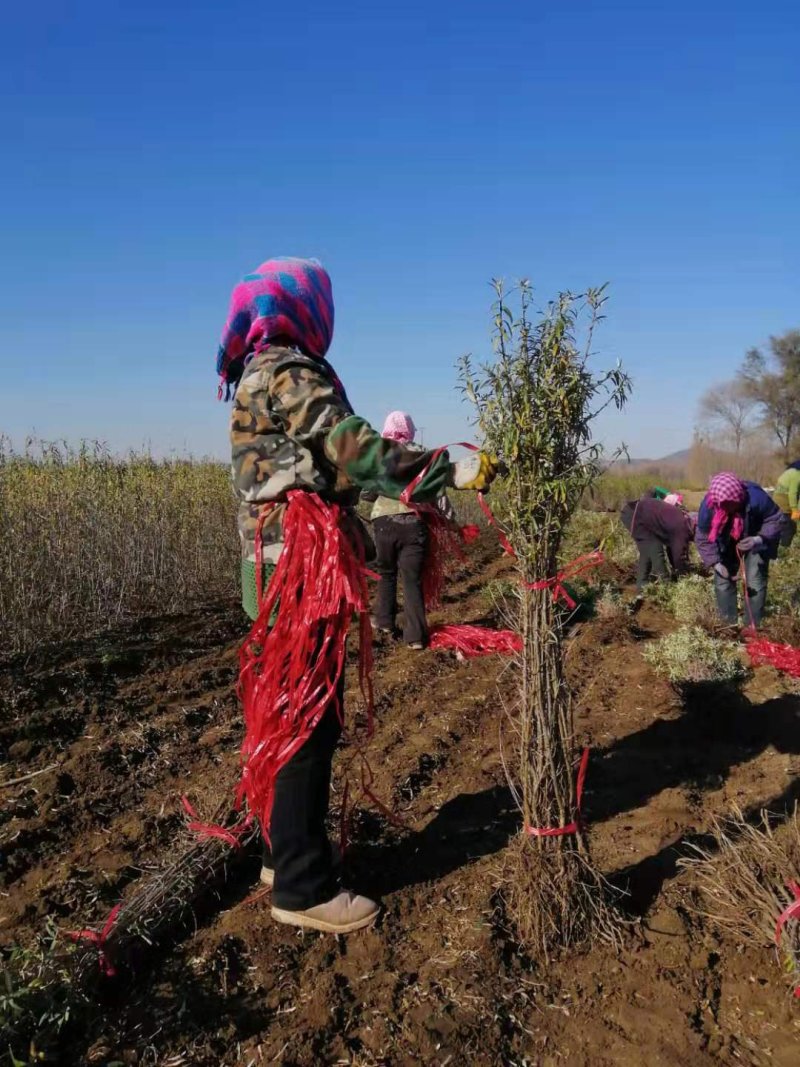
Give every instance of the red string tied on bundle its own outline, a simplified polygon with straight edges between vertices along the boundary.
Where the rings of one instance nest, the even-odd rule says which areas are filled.
[[[527,825],[523,828],[527,834],[536,837],[558,837],[577,833],[581,827],[581,808],[583,791],[588,765],[589,754],[590,750],[587,746],[583,751],[579,766],[576,785],[576,815],[573,821],[562,827],[538,828]]]
[[[251,821],[251,816],[247,817],[237,825],[228,829],[218,824],[203,822],[186,796],[181,796],[182,806],[191,820],[187,824],[188,829],[200,837],[220,839],[232,847],[241,848],[241,837],[246,831]]]
[[[781,913],[776,922],[775,937],[775,944],[780,947],[782,932],[786,924],[791,920],[800,920],[800,884],[793,881],[787,883],[787,887],[796,899]],[[794,996],[800,999],[800,984],[794,989]]]
[[[435,651],[453,651],[468,659],[491,654],[514,655],[522,650],[522,638],[512,630],[495,630],[485,627],[463,624],[465,625],[444,625],[433,627],[430,634],[429,647]]]
[[[326,502],[315,494],[297,490],[289,493],[282,530],[284,546],[267,589],[260,592],[259,615],[241,649],[239,687],[245,721],[245,737],[242,747],[242,775],[237,794],[237,806],[246,798],[250,814],[259,818],[263,834],[268,838],[276,776],[303,745],[332,704],[343,726],[345,718],[337,692],[344,668],[348,630],[354,613],[360,614],[359,680],[367,710],[366,737],[372,735],[374,708],[371,680],[372,654],[367,583],[363,550],[345,529],[350,519],[337,504]],[[262,565],[261,536],[256,536],[256,574],[258,579]]]
[[[604,560],[603,552],[596,550],[575,559],[553,577],[532,582],[524,583],[525,587],[534,590],[550,589],[555,603],[562,600],[569,610],[574,610],[577,606],[576,602],[566,589],[564,582],[577,577],[588,570],[601,564]]]
[[[110,913],[100,932],[89,928],[79,931],[69,932],[67,936],[75,943],[84,940],[98,945],[98,962],[101,972],[107,977],[114,977],[117,972],[105,950],[105,944],[121,909],[121,904],[117,904]]]

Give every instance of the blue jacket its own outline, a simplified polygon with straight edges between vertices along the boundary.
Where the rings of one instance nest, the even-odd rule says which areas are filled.
[[[769,560],[777,557],[784,519],[783,514],[769,495],[756,483],[744,481],[748,496],[745,513],[743,538],[757,535],[763,538],[764,543],[758,553]],[[736,544],[731,537],[729,525],[720,534],[714,543],[709,540],[712,511],[705,496],[699,510],[695,539],[699,554],[706,567],[711,568],[718,562],[724,563],[730,569],[738,569],[736,554]]]

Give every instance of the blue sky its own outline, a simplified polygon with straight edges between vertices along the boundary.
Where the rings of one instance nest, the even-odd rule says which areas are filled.
[[[216,402],[215,352],[232,284],[270,255],[318,255],[332,273],[338,316],[332,358],[358,410],[377,422],[393,406],[411,410],[430,444],[464,436],[468,414],[455,389],[454,361],[464,352],[487,353],[491,276],[531,277],[543,299],[560,289],[610,282],[609,316],[597,345],[607,362],[621,357],[636,383],[628,413],[606,419],[601,430],[610,445],[624,437],[635,455],[663,455],[689,442],[698,394],[711,382],[730,376],[746,348],[800,323],[799,8],[790,0],[648,3],[433,2],[252,4],[46,0],[5,13],[0,58],[0,225],[3,235],[0,259],[0,432],[107,439],[117,449],[150,441],[154,448],[226,455],[227,409]]]

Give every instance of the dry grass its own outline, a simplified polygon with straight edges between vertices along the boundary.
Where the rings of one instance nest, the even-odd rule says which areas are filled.
[[[575,511],[565,532],[559,559],[564,564],[594,549],[601,549],[607,560],[624,571],[633,571],[638,558],[638,554],[635,543],[621,522],[618,514],[599,513],[581,508]]]
[[[609,584],[605,584],[594,602],[594,609],[597,616],[604,619],[620,618],[629,614],[629,607],[625,602],[619,589]]]
[[[662,581],[652,582],[645,586],[644,594],[646,598],[663,610],[672,613],[678,621],[687,625],[707,627],[712,629],[720,623],[711,580],[703,575],[692,574],[680,578],[676,581]]]
[[[236,594],[238,558],[234,504],[228,469],[215,461],[157,460],[143,452],[116,459],[100,443],[85,443],[75,450],[61,443],[30,442],[23,453],[15,451],[0,437],[0,604],[5,652],[22,652],[39,642],[84,635],[135,615],[181,610],[193,601]]]
[[[788,887],[789,882],[800,882],[800,829],[796,809],[790,820],[776,828],[772,828],[767,812],[762,812],[760,825],[748,823],[740,809],[735,808],[729,818],[716,820],[711,830],[712,844],[706,847],[695,846],[696,856],[681,860],[681,865],[694,873],[700,892],[702,914],[721,930],[733,936],[737,942],[761,948],[772,946],[777,953],[782,970],[794,990],[800,980],[800,921],[790,920],[783,928],[779,946],[776,945],[776,925],[780,916],[796,899]]]
[[[653,473],[639,471],[625,472],[624,468],[615,467],[604,473],[584,496],[583,506],[589,510],[618,512],[629,501],[639,499],[644,493],[658,485],[662,484]]]

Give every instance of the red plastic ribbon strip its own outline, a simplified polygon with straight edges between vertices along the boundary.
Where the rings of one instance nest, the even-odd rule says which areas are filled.
[[[478,446],[465,442],[456,442],[449,445],[440,447],[434,451],[428,463],[422,471],[409,485],[400,497],[401,502],[407,506],[411,506],[411,496],[438,457],[449,448],[462,447],[473,452],[479,451]],[[487,502],[483,493],[477,492],[477,497],[479,505],[488,521],[496,530],[501,544],[505,552],[512,558],[516,558],[516,553],[497,521]],[[478,528],[473,526],[463,527],[461,533],[466,544],[477,537],[479,532]]]
[[[443,515],[438,509],[430,505],[410,505],[426,526],[428,535],[422,579],[424,606],[429,611],[440,606],[447,572],[454,559],[464,561],[466,557],[462,548],[462,538],[460,529]]]
[[[516,554],[510,542],[501,528],[489,506],[486,501],[483,493],[477,493],[478,503],[491,526],[493,526],[498,534],[498,538],[506,554],[513,558],[516,558]]]
[[[412,502],[413,493],[436,461],[448,448],[463,447],[471,451],[477,451],[477,446],[466,442],[458,442],[435,449],[420,473],[412,480],[400,496],[400,502],[413,511],[427,526],[428,540],[423,573],[423,598],[426,610],[440,606],[447,567],[452,558],[465,559],[460,542],[466,544],[480,533],[477,527],[460,528],[444,516],[435,505]]]
[[[800,677],[800,649],[787,644],[780,644],[764,639],[752,637],[746,639],[746,649],[753,665],[757,666],[766,664],[774,667],[795,677]]]
[[[439,457],[450,448],[457,447],[462,447],[470,451],[475,452],[479,450],[477,446],[471,443],[463,442],[456,442],[449,445],[440,446],[433,451],[429,460],[422,470],[408,485],[404,491],[400,494],[400,502],[407,506],[412,506],[411,498],[414,492]]]
[[[796,899],[783,911],[777,920],[775,932],[775,943],[779,947],[784,926],[792,919],[800,920],[800,885],[796,882],[788,882],[787,887]],[[800,998],[800,984],[794,989],[794,996]]]
[[[340,507],[305,491],[290,491],[283,521],[284,548],[259,605],[259,615],[241,649],[239,685],[245,720],[245,738],[242,748],[242,777],[236,797],[239,805],[246,797],[249,811],[259,818],[263,834],[268,835],[276,775],[301,748],[332,703],[342,723],[344,716],[337,694],[344,667],[347,637],[353,613],[360,615],[359,679],[367,706],[367,738],[373,733],[373,704],[371,683],[372,645],[368,616],[369,600],[362,549],[350,539]],[[261,537],[256,536],[257,576],[259,571]]]
[[[576,787],[576,818],[564,827],[538,828],[525,825],[525,833],[535,837],[556,837],[578,833],[581,823],[581,808],[582,798],[589,757],[589,746],[583,750],[579,766]]]
[[[574,610],[577,605],[566,589],[563,582],[573,579],[588,570],[600,564],[605,560],[602,552],[596,550],[575,559],[553,577],[524,584],[527,588],[535,590],[550,589],[552,593],[554,602],[563,601],[569,610]]]
[[[349,802],[351,790],[352,773],[351,769],[354,761],[359,758],[361,762],[361,799],[366,798],[395,826],[402,827],[406,824],[403,820],[377,797],[373,789],[374,781],[374,774],[367,758],[362,748],[358,746],[346,765],[344,771],[344,783],[340,813],[340,852],[344,856],[349,846],[354,808]]]
[[[121,909],[121,904],[117,904],[112,910],[100,932],[88,928],[80,931],[69,932],[67,936],[74,942],[85,940],[98,945],[98,962],[101,972],[107,977],[113,977],[118,973],[106,953],[104,947],[107,939]]]
[[[225,828],[218,824],[202,822],[198,814],[186,796],[182,796],[181,800],[184,808],[191,821],[187,824],[189,830],[195,833],[200,837],[217,838],[227,843],[232,847],[241,847],[241,836],[247,829],[251,820],[250,815],[233,828]]]
[[[465,624],[463,625],[444,625],[433,627],[430,633],[429,647],[435,651],[455,651],[468,659],[491,654],[513,655],[522,649],[522,638],[511,630],[495,630],[485,627]]]

